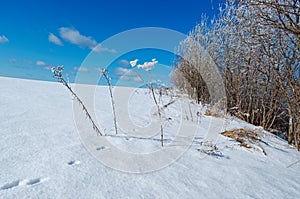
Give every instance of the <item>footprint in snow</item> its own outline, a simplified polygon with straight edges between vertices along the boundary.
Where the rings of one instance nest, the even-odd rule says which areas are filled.
[[[47,180],[49,178],[34,178],[36,179],[31,179],[17,180],[6,184],[1,187],[0,190],[7,190],[15,187],[27,185],[27,186],[31,186],[39,184]]]
[[[100,151],[106,149],[104,148],[106,147],[102,146],[95,149],[98,151]]]
[[[37,179],[32,179],[27,182],[26,184],[29,185],[33,185],[41,183],[43,179],[39,178],[35,178]]]
[[[132,138],[128,137],[130,138],[125,138],[126,140],[131,141],[134,139]]]
[[[81,162],[77,160],[75,161],[76,160],[72,160],[68,162],[68,165],[72,166],[73,165],[79,165]]]
[[[19,186],[20,182],[20,180],[16,180],[18,181],[15,181],[8,183],[1,187],[1,190],[5,190],[10,189],[14,187]]]

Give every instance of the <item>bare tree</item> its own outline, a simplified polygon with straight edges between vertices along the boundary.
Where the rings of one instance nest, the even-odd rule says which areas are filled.
[[[226,90],[228,111],[232,114],[255,125],[262,126],[266,129],[275,129],[288,131],[288,140],[290,144],[294,143],[299,151],[300,145],[300,123],[300,103],[299,50],[299,16],[300,6],[299,0],[242,0],[238,1],[228,1],[221,10],[219,17],[214,19],[210,25],[205,18],[191,31],[186,40],[180,43],[179,52],[181,59],[176,62],[172,78],[174,84],[181,88],[189,88],[185,91],[197,100],[204,101],[203,96],[208,96],[204,89],[199,91],[200,87],[205,87],[202,76],[194,70],[205,65],[205,52],[207,52],[223,73]],[[200,94],[195,96],[195,91]]]
[[[262,26],[267,27],[273,31],[272,33],[274,38],[272,44],[268,41],[264,40],[263,43],[269,43],[269,46],[264,46],[263,51],[272,65],[272,72],[273,70],[275,80],[278,86],[278,94],[283,98],[282,102],[287,112],[289,120],[289,125],[288,130],[289,134],[288,139],[289,144],[295,143],[297,149],[300,150],[300,141],[299,137],[300,131],[300,83],[299,74],[300,66],[299,62],[300,58],[300,0],[272,0],[274,1],[266,0],[249,0],[243,2],[243,4],[252,8],[257,17],[261,19],[258,23]]]
[[[206,22],[207,18],[203,17],[201,24],[198,25],[191,31],[186,39],[180,43],[177,52],[180,56],[174,65],[174,69],[171,80],[179,89],[183,90],[189,94],[198,103],[209,103],[211,99],[209,91],[205,81],[203,77],[204,73],[201,74],[201,72],[207,63],[207,54],[205,54],[206,47],[209,45],[209,41],[207,33],[208,30]]]

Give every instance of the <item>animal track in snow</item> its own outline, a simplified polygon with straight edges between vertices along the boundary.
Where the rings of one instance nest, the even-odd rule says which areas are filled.
[[[35,178],[37,179],[32,179],[30,180],[25,184],[30,185],[34,185],[42,182],[42,179],[40,178]]]
[[[1,190],[5,190],[10,189],[14,187],[19,186],[20,182],[18,179],[17,181],[15,181],[8,183],[1,187]]]
[[[32,186],[43,182],[49,179],[47,178],[33,178],[35,179],[30,179],[18,180],[8,183],[4,185],[0,188],[0,190],[7,190],[15,187],[27,185],[28,186]]]
[[[81,162],[77,160],[75,161],[76,160],[72,160],[68,162],[68,165],[72,166],[73,165],[79,165]]]
[[[104,148],[106,147],[102,146],[95,149],[98,151],[100,151],[106,149]]]

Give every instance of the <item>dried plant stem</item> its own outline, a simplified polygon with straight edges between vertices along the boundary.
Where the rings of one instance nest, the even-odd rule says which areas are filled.
[[[163,140],[164,138],[163,129],[162,118],[161,109],[159,105],[158,100],[156,98],[154,89],[152,85],[152,76],[150,71],[148,71],[149,73],[150,80],[148,85],[147,82],[136,72],[136,75],[146,84],[147,84],[150,91],[151,91],[152,97],[156,105],[159,117],[160,123],[160,129],[161,145],[163,148],[164,144]],[[164,106],[165,109],[168,105],[169,105],[175,102],[170,102],[170,103]]]
[[[114,123],[116,134],[118,134],[118,131],[116,118],[115,103],[113,98],[112,87],[109,79],[106,73],[103,73],[103,75],[107,82],[109,89],[111,100],[113,112],[114,119]]]
[[[154,89],[150,80],[149,88],[151,91],[153,99],[157,107],[157,109],[160,121],[160,125],[161,139],[161,144],[162,148],[164,144],[163,141],[163,136],[164,138],[163,134],[163,130],[162,119],[161,110],[155,95]]]
[[[97,135],[103,136],[101,135],[103,135],[100,131],[98,127],[96,125],[92,118],[87,109],[83,103],[73,90],[71,88],[66,81],[62,78],[60,78],[60,80],[63,84],[63,85],[67,87],[68,89],[79,103],[82,107],[83,110],[88,118],[91,122],[94,130],[96,131]]]
[[[297,161],[287,166],[287,168],[289,168],[296,164],[300,162],[300,160]]]
[[[188,101],[188,106],[191,118],[192,123],[193,121],[193,115],[191,110],[190,101]]]

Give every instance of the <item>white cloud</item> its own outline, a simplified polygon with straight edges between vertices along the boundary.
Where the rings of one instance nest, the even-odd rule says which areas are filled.
[[[135,77],[134,76],[133,81],[138,82],[143,82],[143,80],[138,76],[139,77]]]
[[[63,44],[59,38],[55,35],[53,33],[49,33],[48,38],[49,42],[53,43],[60,46],[63,46]]]
[[[104,51],[114,53],[117,51],[115,50],[104,47],[96,41],[96,40],[89,36],[85,36],[83,35],[77,30],[73,28],[65,27],[60,27],[59,30],[60,37],[69,42],[78,46],[82,48],[88,48],[94,51],[95,52],[102,52]]]
[[[102,73],[105,68],[94,68],[97,72],[102,74]]]
[[[17,61],[17,59],[16,58],[13,58],[9,59],[9,62],[12,63],[16,63]]]
[[[41,66],[45,66],[47,64],[43,61],[36,61],[36,65]]]
[[[151,62],[144,62],[144,64],[140,65],[142,64],[138,64],[137,67],[140,68],[144,69],[145,71],[149,71],[153,69],[155,64],[159,63],[158,62],[154,57]]]
[[[7,37],[3,35],[0,35],[0,43],[8,43],[9,41]]]
[[[130,64],[128,60],[123,59],[119,61],[119,64],[122,66],[129,66]]]
[[[91,37],[86,37],[88,36],[81,35],[79,31],[75,29],[66,27],[62,27],[58,29],[61,37],[65,40],[71,43],[79,46],[83,48],[86,47],[93,49],[97,44],[96,40],[95,40]]]
[[[97,53],[105,51],[113,53],[116,53],[116,50],[112,49],[109,49],[104,47],[100,44],[99,44],[93,48],[91,49],[95,52],[99,52]]]
[[[136,60],[130,61],[130,65],[133,67],[135,67],[138,61],[138,59],[134,59]]]
[[[89,69],[86,67],[73,67],[74,70],[81,72],[89,72]]]
[[[125,68],[120,67],[118,68],[114,71],[114,74],[120,75],[135,76],[136,74],[134,71],[126,68]]]
[[[23,62],[24,64],[33,65],[34,64],[33,61],[29,60],[24,60]]]
[[[122,76],[121,75],[120,80],[129,81],[131,79],[127,76]]]
[[[50,71],[52,67],[48,66],[46,66],[45,65],[44,70],[49,70]]]

